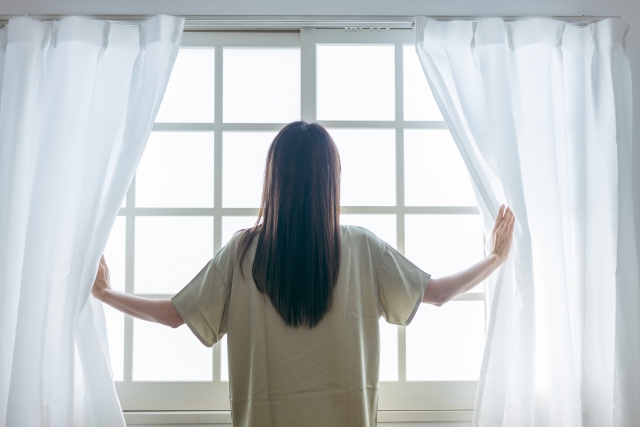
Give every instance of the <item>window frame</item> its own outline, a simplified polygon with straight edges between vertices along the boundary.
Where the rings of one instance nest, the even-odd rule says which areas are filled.
[[[396,218],[396,249],[404,254],[405,215],[418,214],[479,214],[477,207],[463,206],[404,206],[404,129],[448,129],[444,121],[404,121],[403,46],[414,43],[413,29],[392,29],[349,31],[341,29],[325,29],[304,27],[297,31],[268,32],[236,31],[196,31],[184,33],[181,48],[215,48],[214,103],[214,123],[155,123],[153,132],[171,132],[208,131],[214,133],[214,208],[161,208],[135,207],[136,181],[134,177],[126,197],[126,204],[117,215],[126,218],[125,275],[125,292],[134,293],[135,217],[156,216],[207,216],[213,219],[213,254],[222,249],[222,216],[235,216],[258,215],[258,208],[226,208],[222,206],[223,131],[278,131],[287,123],[223,123],[223,48],[231,47],[299,47],[301,62],[301,119],[319,123],[328,128],[355,129],[370,128],[395,129],[396,206],[342,206],[342,214],[393,214]],[[393,45],[395,53],[395,119],[387,121],[328,121],[316,120],[316,46],[326,44],[377,44]],[[217,342],[213,347],[213,382],[150,382],[132,381],[133,353],[133,318],[125,315],[124,372],[123,381],[116,381],[116,388],[124,411],[151,411],[230,410],[228,382],[221,382],[221,345]],[[404,327],[398,326],[398,382],[380,382],[379,411],[442,411],[473,410],[478,381],[406,381],[406,335]],[[485,293],[470,293],[457,296],[456,301],[485,301]],[[172,295],[135,293],[149,298],[166,298]]]

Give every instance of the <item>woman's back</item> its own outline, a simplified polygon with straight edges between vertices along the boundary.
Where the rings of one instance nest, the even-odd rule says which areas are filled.
[[[319,324],[312,328],[288,326],[272,305],[268,296],[258,290],[251,274],[241,274],[237,247],[243,233],[237,233],[206,267],[172,300],[184,320],[205,345],[211,346],[228,333],[229,368],[233,426],[287,427],[292,426],[376,426],[379,360],[379,319],[382,315],[391,323],[405,325],[410,322],[421,301],[430,276],[422,271],[366,229],[353,226],[341,226],[341,258],[338,279],[334,289],[331,307]],[[256,242],[252,243],[243,264],[246,270],[253,263]]]

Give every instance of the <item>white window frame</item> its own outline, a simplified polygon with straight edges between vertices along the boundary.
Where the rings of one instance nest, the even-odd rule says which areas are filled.
[[[396,206],[342,206],[342,212],[348,214],[396,214],[397,234],[396,249],[404,254],[405,214],[479,214],[477,207],[447,207],[439,206],[409,207],[404,205],[404,129],[448,129],[443,121],[403,121],[403,46],[414,43],[413,29],[346,31],[342,29],[320,29],[305,27],[296,32],[184,32],[182,48],[215,48],[215,68],[214,123],[155,123],[153,130],[159,132],[209,131],[214,133],[214,208],[135,208],[135,178],[127,194],[126,207],[121,208],[118,215],[126,218],[125,292],[134,293],[135,218],[147,216],[211,216],[214,222],[213,249],[215,254],[222,246],[222,216],[257,216],[258,208],[223,208],[222,203],[222,131],[278,131],[286,123],[223,123],[223,81],[223,47],[299,47],[301,60],[301,119],[320,123],[329,128],[368,128],[395,129],[396,145]],[[316,121],[316,48],[317,44],[382,44],[395,46],[395,121]],[[226,411],[230,409],[228,383],[220,381],[220,342],[213,346],[213,382],[132,382],[133,318],[125,316],[124,380],[116,382],[116,388],[124,411]],[[379,411],[468,411],[473,409],[478,381],[437,381],[419,382],[406,380],[406,328],[398,326],[398,382],[380,382]],[[485,293],[469,293],[458,296],[457,301],[485,301]],[[167,298],[173,295],[136,293],[140,295],[153,298]]]

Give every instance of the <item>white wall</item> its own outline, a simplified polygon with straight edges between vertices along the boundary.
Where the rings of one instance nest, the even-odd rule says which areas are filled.
[[[180,15],[293,15],[304,14],[327,15],[411,15],[415,14],[446,15],[626,15],[638,10],[637,0],[539,0],[534,2],[527,0],[459,0],[455,2],[444,2],[437,0],[367,0],[233,0],[183,0],[178,2],[173,0],[111,0],[107,2],[99,0],[3,0],[0,4],[0,14],[145,14],[166,13]]]

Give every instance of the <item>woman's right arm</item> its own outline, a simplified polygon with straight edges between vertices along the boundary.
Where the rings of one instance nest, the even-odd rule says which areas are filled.
[[[499,266],[505,262],[508,256],[512,241],[515,217],[509,208],[505,208],[503,204],[499,211],[492,234],[493,244],[493,248],[491,254],[472,266],[458,273],[440,278],[431,278],[424,294],[422,302],[440,306],[454,298],[456,296],[469,290],[483,281],[496,270]]]
[[[94,297],[103,302],[124,313],[143,320],[159,323],[174,328],[181,326],[184,322],[171,300],[152,299],[140,297],[124,293],[111,289],[109,271],[103,255],[100,260],[99,269],[91,292]]]

